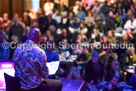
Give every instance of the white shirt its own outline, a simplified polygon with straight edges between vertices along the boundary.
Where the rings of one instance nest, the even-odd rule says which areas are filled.
[[[128,20],[124,26],[124,29],[136,29],[136,18],[132,23],[131,20]]]
[[[53,13],[52,18],[58,22],[56,23],[60,23],[61,21],[61,16],[59,15],[54,14]]]
[[[74,11],[75,15],[77,15],[79,7],[78,6],[74,6],[73,9],[73,13]]]
[[[46,4],[45,2],[44,8],[46,15],[52,14],[53,12],[54,5],[51,1],[50,4],[48,1]]]

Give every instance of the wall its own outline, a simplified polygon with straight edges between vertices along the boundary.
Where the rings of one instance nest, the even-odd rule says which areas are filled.
[[[8,13],[9,15],[10,20],[14,15],[16,13],[20,14],[18,15],[22,17],[24,10],[24,0],[0,0],[0,15],[1,17],[4,13]]]
[[[9,0],[0,0],[0,17],[2,17],[3,13],[10,13],[9,8]]]

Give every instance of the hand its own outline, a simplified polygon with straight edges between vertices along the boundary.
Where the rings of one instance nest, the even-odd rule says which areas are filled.
[[[64,71],[61,67],[60,71],[63,73],[64,73]]]
[[[96,20],[100,20],[100,17],[97,17]]]
[[[127,72],[124,72],[125,77],[127,74]]]
[[[134,38],[132,34],[127,35],[132,39]]]
[[[83,62],[81,61],[77,62],[75,62],[79,65],[83,64]]]

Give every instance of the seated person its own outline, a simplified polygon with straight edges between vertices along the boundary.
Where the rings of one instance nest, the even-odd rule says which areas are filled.
[[[78,67],[78,71],[79,69],[82,76],[84,75],[84,70],[86,63],[90,61],[92,59],[91,52],[90,54],[89,49],[85,48],[83,48],[83,53],[79,56],[78,56],[76,60],[75,65],[76,66]]]
[[[116,44],[116,38],[115,38],[112,30],[110,30],[109,32],[108,30],[108,35],[107,39],[109,43],[114,44]]]
[[[13,55],[13,58],[15,70],[15,75],[20,78],[20,83],[22,91],[23,90],[27,90],[44,91],[61,91],[62,87],[62,82],[61,82],[57,80],[52,80],[46,79],[48,76],[48,69],[46,65],[46,55],[44,51],[38,46],[35,44],[39,44],[41,40],[41,34],[39,29],[33,28],[35,29],[31,29],[28,36],[28,40],[23,44],[21,45],[17,48],[16,49]],[[29,45],[26,47],[22,45],[24,45]]]
[[[75,55],[80,56],[81,55],[83,51],[83,47],[81,46],[82,44],[81,40],[79,39],[76,40],[76,45],[73,49],[72,54]]]
[[[83,53],[79,56],[77,57],[76,62],[77,65],[82,65],[88,63],[88,60],[89,62],[92,58],[91,53],[90,54],[89,49],[85,48],[83,48]]]
[[[59,61],[59,54],[55,51],[53,50],[53,46],[54,47],[52,42],[48,42],[47,45],[48,43],[47,48],[47,50],[45,51],[47,58],[47,62]]]
[[[92,54],[92,60],[91,60],[86,64],[85,69],[85,73],[84,80],[89,83],[91,82],[91,83],[95,82],[93,83],[97,83],[98,78],[99,79],[102,80],[103,76],[103,72],[104,74],[103,70],[104,72],[103,67],[99,62],[99,53],[95,51],[93,51]]]
[[[70,53],[70,47],[68,47],[68,40],[64,38],[62,41],[62,42],[59,43],[59,49],[60,55],[61,53],[64,58],[64,59],[68,60],[66,59],[69,59]]]
[[[117,87],[119,82],[119,78],[117,77],[113,77],[109,86],[107,87],[109,88],[106,88],[102,91],[123,91],[123,90]]]
[[[112,53],[109,54],[109,58],[108,63],[106,70],[108,71],[111,66],[112,68],[112,63],[113,61],[117,61],[118,60],[118,56],[117,53],[112,52]]]
[[[121,74],[119,68],[119,62],[117,61],[113,61],[112,64],[112,66],[108,71],[105,77],[106,82],[107,81],[111,81],[114,76],[118,77],[119,79],[121,76]]]
[[[133,65],[131,64],[136,63],[136,58],[135,49],[134,48],[130,48],[129,50],[128,48],[128,54],[126,58],[126,64],[129,65]]]
[[[4,34],[2,33],[0,33],[0,59],[6,60],[9,59],[10,53],[10,49],[7,47],[9,46],[7,42],[5,41],[4,40]]]
[[[136,87],[136,68],[135,66],[134,73],[130,79],[130,84]]]

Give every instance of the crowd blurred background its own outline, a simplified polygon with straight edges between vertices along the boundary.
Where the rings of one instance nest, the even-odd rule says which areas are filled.
[[[14,52],[15,48],[9,48],[4,49],[1,44],[6,41],[9,43],[13,42],[15,43],[10,46],[14,47],[18,44],[23,43],[27,40],[27,36],[31,28],[39,28],[42,34],[42,39],[41,44],[55,43],[55,49],[48,48],[43,50],[47,53],[47,62],[55,61],[59,61],[62,59],[58,56],[62,56],[66,60],[72,55],[77,55],[77,59],[73,61],[73,66],[71,69],[70,73],[65,74],[65,69],[60,67],[60,73],[59,71],[60,76],[69,78],[74,79],[84,80],[87,82],[93,82],[97,83],[98,80],[102,80],[105,76],[105,80],[110,81],[115,75],[121,78],[122,81],[126,81],[128,83],[132,83],[136,84],[136,75],[134,75],[128,79],[127,77],[127,73],[125,70],[126,66],[131,65],[136,62],[136,56],[135,52],[136,44],[136,4],[131,0],[118,0],[114,2],[110,3],[106,1],[102,2],[96,1],[89,6],[81,1],[76,1],[75,5],[69,8],[64,4],[63,0],[59,0],[56,2],[52,2],[49,0],[44,4],[44,9],[39,8],[38,12],[33,12],[33,9],[30,9],[24,12],[23,17],[19,17],[19,16],[16,12],[13,17],[10,21],[8,13],[4,13],[0,18],[0,59],[8,60],[12,60],[12,56]],[[91,47],[80,46],[76,45],[73,49],[66,46],[68,44],[72,44],[76,44],[83,45],[87,43],[94,45],[95,43],[104,44],[102,45],[111,44],[124,44],[126,48],[119,48],[115,49],[114,47],[102,47],[98,49],[94,46],[90,48]],[[48,50],[49,51],[53,50],[52,54],[57,56],[52,56],[48,54]],[[59,44],[61,41],[64,46],[59,49]],[[133,43],[134,47],[129,48],[126,46]],[[44,48],[46,47],[41,47]]]

